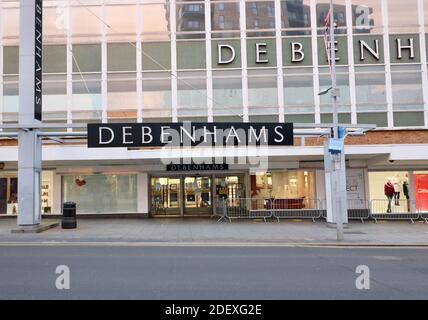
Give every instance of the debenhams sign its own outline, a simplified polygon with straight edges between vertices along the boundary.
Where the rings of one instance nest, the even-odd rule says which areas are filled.
[[[88,148],[136,147],[157,147],[170,146],[174,147],[193,146],[205,146],[209,147],[218,146],[288,146],[293,145],[293,124],[289,123],[282,124],[276,123],[270,123],[266,124],[258,123],[197,123],[186,122],[182,123],[172,123],[168,124],[154,123],[146,123],[142,124],[136,123],[110,124],[88,124]]]

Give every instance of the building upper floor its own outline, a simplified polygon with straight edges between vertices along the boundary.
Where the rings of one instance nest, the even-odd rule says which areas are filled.
[[[136,0],[132,1],[66,0],[60,1],[44,1],[44,53],[43,108],[45,121],[60,122],[103,122],[133,121],[170,122],[187,120],[206,121],[283,121],[316,123],[332,122],[330,95],[319,96],[319,92],[330,86],[331,80],[325,45],[325,18],[329,9],[329,0],[247,1],[178,1]],[[348,123],[374,123],[381,127],[428,127],[428,81],[427,62],[428,0],[334,0],[335,20],[337,24],[337,53],[340,121]],[[1,1],[0,10],[0,121],[5,123],[17,121],[19,95],[18,84],[19,60],[19,1]]]

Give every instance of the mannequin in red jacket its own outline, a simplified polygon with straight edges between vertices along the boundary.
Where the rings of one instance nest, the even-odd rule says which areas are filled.
[[[395,193],[394,185],[391,183],[391,179],[388,179],[384,186],[384,193],[388,200],[388,202],[387,213],[391,213],[391,203]]]

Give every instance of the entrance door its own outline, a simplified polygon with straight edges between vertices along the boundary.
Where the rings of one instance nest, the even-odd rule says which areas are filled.
[[[184,177],[184,215],[210,215],[212,212],[212,181],[211,177],[207,176],[196,177]]]
[[[181,216],[181,181],[179,177],[156,177],[151,179],[151,188],[152,210],[152,215],[172,215]]]

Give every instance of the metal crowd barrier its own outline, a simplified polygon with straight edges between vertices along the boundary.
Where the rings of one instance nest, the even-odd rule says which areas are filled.
[[[238,199],[234,199],[216,200],[215,215],[219,217],[219,221],[226,220],[230,221],[233,219],[264,219],[265,222],[268,219],[277,219],[278,221],[281,219],[311,219],[314,223],[316,218],[317,219],[321,218],[322,210],[320,200],[316,199],[307,199],[303,198],[299,199],[270,199],[248,198],[240,198]]]
[[[424,220],[425,223],[428,223],[428,199],[425,199],[421,200],[421,199],[415,201],[415,208],[418,213],[419,211],[420,219]]]
[[[412,223],[420,218],[422,218],[421,213],[416,210],[416,200],[402,199],[397,200],[393,198],[391,200],[385,199],[376,199],[371,201],[371,216],[376,223],[378,219],[379,220],[408,220]]]
[[[267,199],[242,198],[236,199],[216,200],[216,210],[219,221],[223,220],[242,219],[277,219],[310,219],[314,222],[320,218],[326,218],[326,200],[314,199]],[[379,220],[408,220],[413,223],[415,221],[421,219],[428,224],[428,199],[422,200],[413,200],[401,199],[397,202],[392,198],[389,211],[389,200],[385,199],[374,200],[356,199],[347,199],[348,211],[348,220],[359,220],[363,223],[367,220],[373,220],[376,222]]]
[[[368,200],[360,199],[348,199],[347,201],[348,215],[348,219],[351,220],[360,220],[364,224],[364,220],[368,220],[371,218],[370,207],[370,203]]]
[[[271,208],[273,217],[279,221],[281,219],[311,219],[314,223],[316,219],[321,218],[323,212],[321,206],[321,201],[318,199],[310,199],[302,198],[300,199],[274,199]]]

